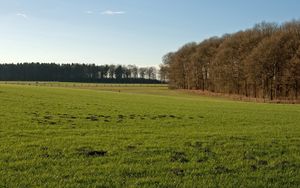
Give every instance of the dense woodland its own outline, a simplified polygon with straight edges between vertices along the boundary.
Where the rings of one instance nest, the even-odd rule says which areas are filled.
[[[114,83],[161,83],[157,79],[157,71],[155,67],[138,67],[134,65],[123,66],[119,65],[106,65],[84,64],[71,64],[39,63],[21,63],[17,64],[0,64],[0,81],[52,81],[75,82],[91,82]]]
[[[272,99],[295,99],[299,98],[300,86],[300,21],[293,20],[280,25],[273,23],[268,23],[264,22],[256,25],[252,28],[232,34],[227,34],[221,37],[213,37],[198,43],[189,43],[180,48],[178,51],[169,53],[164,56],[160,72],[168,78],[170,86],[174,88],[203,90],[221,93],[243,95],[249,97]]]

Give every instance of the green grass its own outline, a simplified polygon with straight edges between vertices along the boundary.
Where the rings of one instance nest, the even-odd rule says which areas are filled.
[[[197,187],[298,187],[300,183],[300,105],[246,103],[192,95],[182,92],[168,90],[166,86],[107,85],[64,83],[35,83],[20,85],[12,84],[0,84],[0,187],[96,187]]]

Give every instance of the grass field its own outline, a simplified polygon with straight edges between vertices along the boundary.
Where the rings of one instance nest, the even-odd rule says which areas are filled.
[[[0,91],[0,187],[103,187],[268,187],[300,187],[300,105],[250,103],[233,101],[217,98],[204,97],[168,89],[165,85],[152,86],[138,85],[109,85],[62,83],[11,83],[7,84],[1,83]]]

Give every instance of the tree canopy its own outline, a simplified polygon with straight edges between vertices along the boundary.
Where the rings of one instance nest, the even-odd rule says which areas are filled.
[[[52,81],[75,82],[92,82],[115,83],[161,83],[157,78],[157,71],[155,67],[142,67],[140,68],[134,65],[123,66],[121,65],[106,65],[84,64],[66,64],[44,63],[20,63],[16,64],[0,64],[0,81]]]
[[[294,99],[299,96],[300,80],[300,21],[294,20],[280,25],[273,23],[268,23],[264,22],[257,24],[252,28],[231,34],[227,34],[220,37],[213,37],[205,40],[199,43],[188,43],[181,47],[178,51],[169,53],[164,56],[162,67],[169,82],[170,86],[174,88],[204,90],[215,92],[242,95],[253,97],[276,99]]]

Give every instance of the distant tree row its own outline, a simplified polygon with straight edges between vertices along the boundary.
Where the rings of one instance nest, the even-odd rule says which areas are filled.
[[[242,95],[252,97],[274,99],[298,99],[300,90],[300,21],[293,20],[280,25],[273,23],[268,23],[264,22],[256,25],[252,28],[232,34],[227,34],[221,37],[213,37],[198,43],[188,43],[175,52],[168,53],[163,58],[163,63],[160,69],[168,79],[170,86],[175,88],[205,90],[213,92]]]
[[[84,64],[66,64],[44,63],[20,63],[16,64],[0,64],[0,81],[52,81],[75,82],[93,82],[116,83],[161,83],[157,78],[157,71],[155,67],[138,67],[134,65],[123,66],[119,65],[106,65]]]

